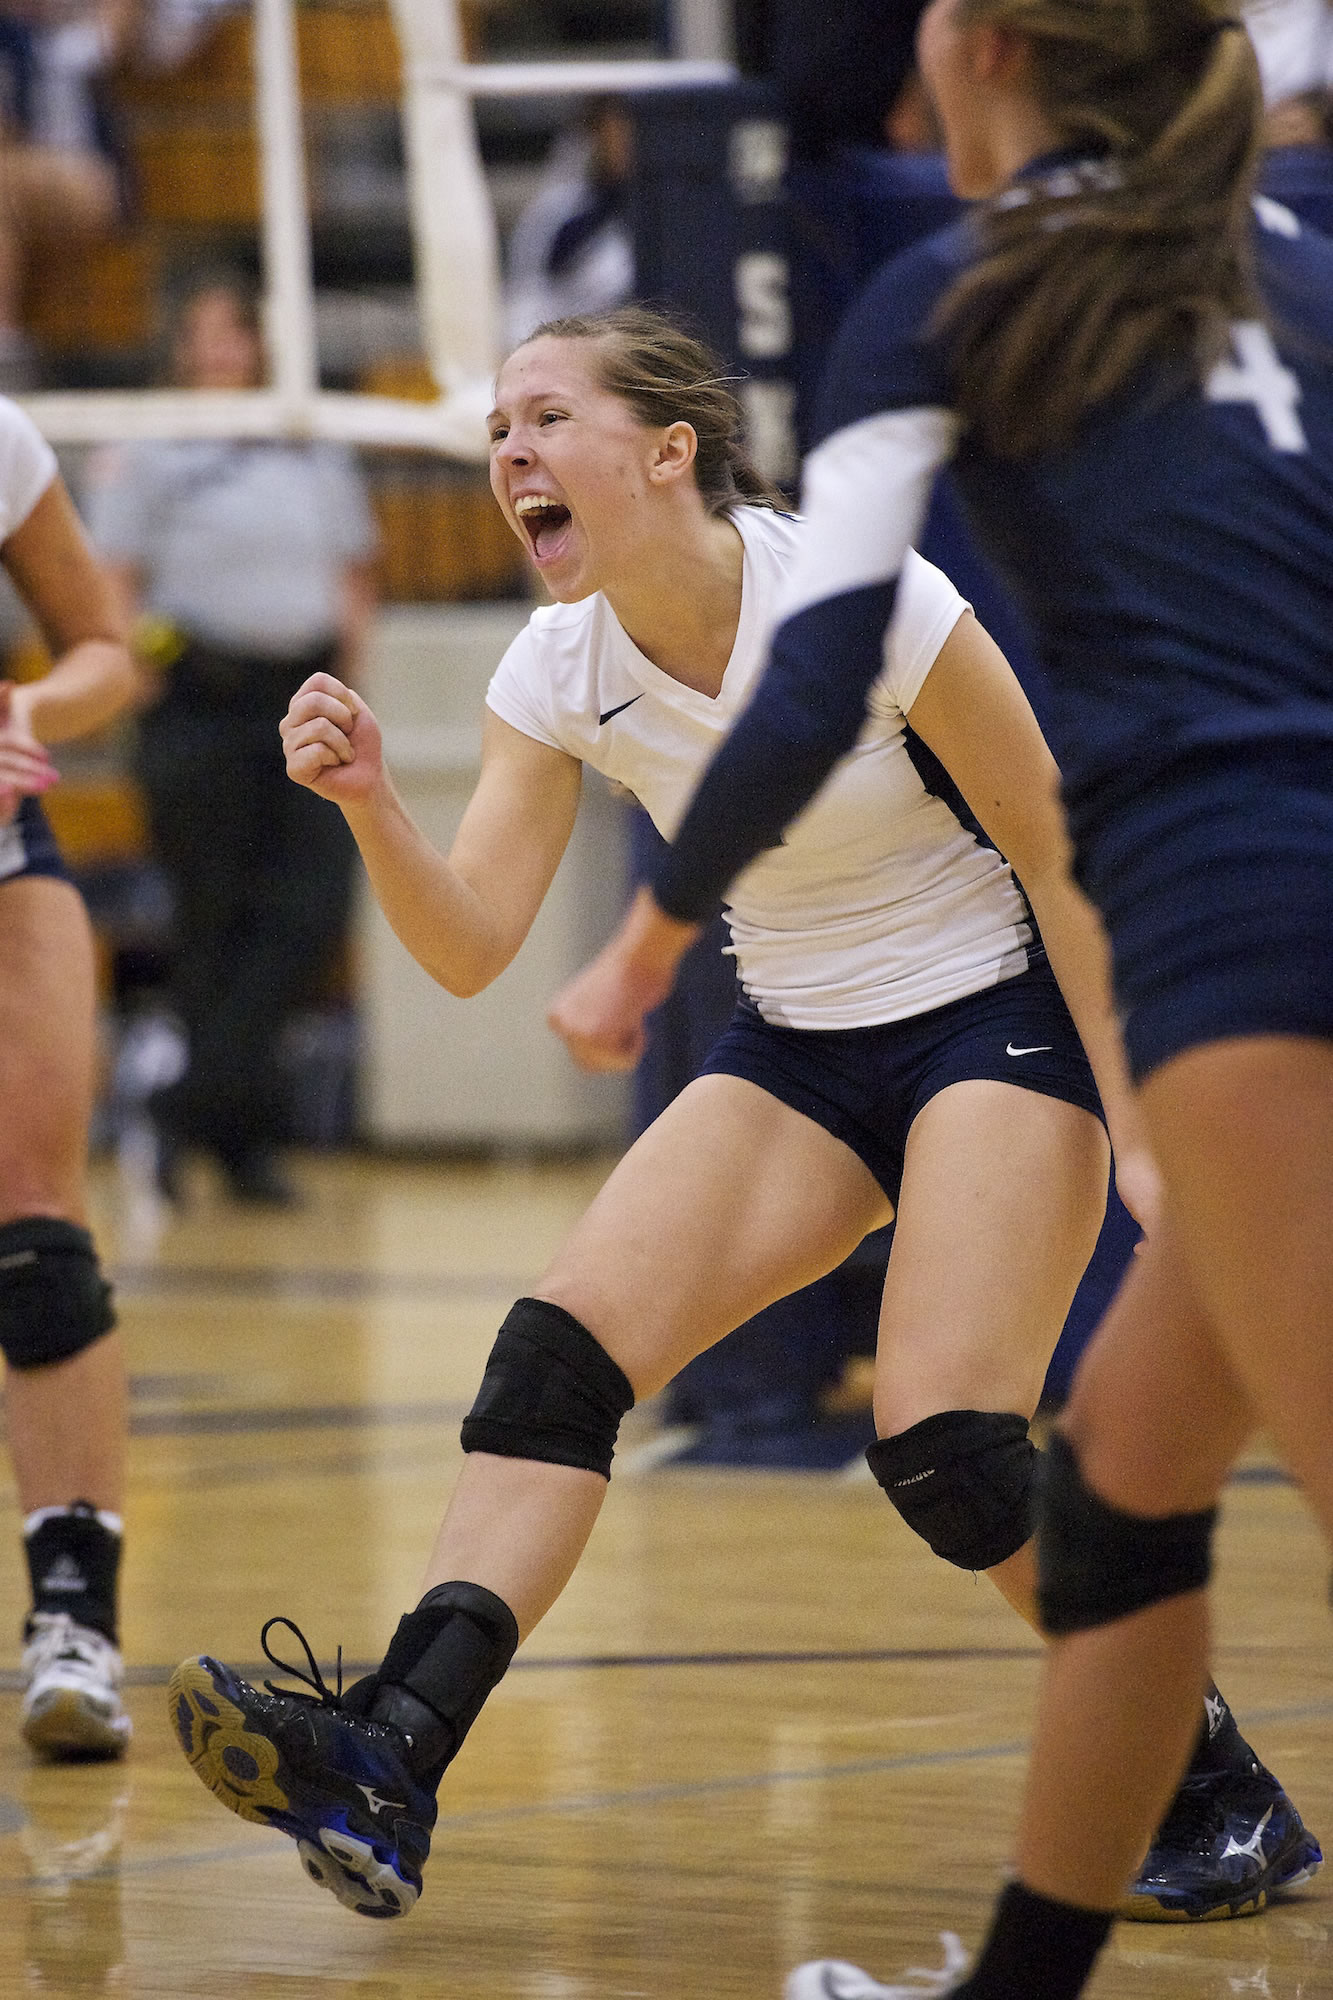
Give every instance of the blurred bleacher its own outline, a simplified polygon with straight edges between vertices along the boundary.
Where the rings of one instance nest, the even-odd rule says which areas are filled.
[[[35,356],[36,387],[141,388],[163,379],[167,312],[194,272],[220,265],[260,275],[260,194],[250,14],[243,6],[213,19],[183,63],[156,69],[131,54],[110,80],[112,114],[128,187],[127,213],[107,240],[35,253],[26,276],[23,319]],[[399,50],[387,0],[298,0],[297,25],[311,210],[317,341],[323,386],[422,399],[435,395],[419,336],[401,126]],[[387,606],[448,606],[525,597],[528,586],[522,555],[491,500],[484,470],[421,453],[381,451],[363,457],[380,535],[379,589]],[[62,782],[45,801],[58,836],[89,897],[99,935],[105,996],[123,998],[124,983],[153,978],[164,905],[151,880],[144,810],[127,765],[130,722],[99,739],[61,749]],[[472,59],[663,54],[665,11],[658,0],[462,0],[463,23]],[[569,113],[568,102],[520,100],[478,106],[480,147],[503,236],[533,190],[554,135]],[[46,657],[11,605],[0,604],[0,641],[15,679],[45,671]],[[83,453],[61,450],[62,467],[77,499]]]

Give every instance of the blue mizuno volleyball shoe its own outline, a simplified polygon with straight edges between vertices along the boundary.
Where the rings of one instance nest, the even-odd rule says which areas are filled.
[[[1239,1739],[1248,1755],[1240,1765],[1187,1773],[1119,1914],[1132,1920],[1158,1922],[1199,1922],[1257,1914],[1277,1894],[1308,1882],[1322,1864],[1322,1851],[1278,1781]]]
[[[307,1874],[349,1908],[368,1917],[391,1918],[408,1914],[418,1899],[437,1810],[435,1798],[412,1772],[410,1739],[392,1725],[367,1719],[348,1706],[358,1692],[328,1689],[307,1646],[312,1693],[252,1685],[232,1669],[205,1655],[185,1661],[171,1676],[169,1718],[180,1744],[200,1778],[223,1804],[244,1819],[279,1830],[293,1839]],[[288,1620],[269,1620],[263,1636],[265,1654],[284,1672],[307,1676],[275,1659],[266,1645],[269,1627]]]

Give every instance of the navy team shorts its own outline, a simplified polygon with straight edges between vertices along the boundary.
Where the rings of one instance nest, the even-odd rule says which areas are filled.
[[[1122,802],[1078,837],[1080,880],[1102,912],[1112,942],[1116,988],[1131,1071],[1139,1081],[1172,1057],[1192,1047],[1235,1036],[1286,1034],[1333,1038],[1333,742],[1283,740],[1217,748],[1182,759],[1132,800]]]
[[[741,1077],[820,1125],[860,1158],[897,1208],[907,1139],[914,1118],[932,1097],[958,1081],[987,1080],[1011,1083],[1079,1106],[1102,1118],[1101,1106],[1087,1058],[1050,968],[1043,959],[1023,973],[927,1013],[878,1025],[842,1030],[795,1029],[765,1021],[752,1002],[744,998],[699,1073]]]
[[[13,820],[0,826],[0,883],[24,876],[48,876],[66,880],[70,878],[39,798],[25,795]]]

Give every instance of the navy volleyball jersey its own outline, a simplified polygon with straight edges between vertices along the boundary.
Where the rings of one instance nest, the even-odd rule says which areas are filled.
[[[708,915],[736,871],[777,838],[860,731],[865,694],[879,670],[900,567],[920,527],[938,468],[950,458],[976,534],[1012,586],[1033,627],[1054,694],[1048,722],[1075,833],[1185,754],[1267,738],[1333,743],[1333,246],[1274,202],[1256,202],[1259,274],[1271,322],[1235,327],[1232,356],[1203,383],[1143,383],[1094,412],[1070,447],[1017,462],[993,458],[968,439],[951,408],[946,358],[929,331],[938,305],[974,250],[969,218],[895,258],[870,284],[842,328],[826,378],[820,442],[807,459],[803,508],[810,529],[766,673],[750,706],[712,764],[656,880],[661,906],[683,919]],[[1087,167],[1040,163],[1073,189]]]

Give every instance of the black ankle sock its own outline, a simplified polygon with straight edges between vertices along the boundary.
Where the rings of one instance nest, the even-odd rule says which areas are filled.
[[[410,1738],[410,1760],[417,1779],[436,1788],[490,1692],[508,1668],[519,1639],[518,1627],[508,1606],[490,1591],[472,1583],[450,1582],[432,1589],[402,1621],[373,1680],[368,1713],[373,1720],[390,1723]]]
[[[1016,1882],[1008,1885],[1000,1897],[989,1936],[970,1977],[954,1991],[954,2000],[1078,2000],[1114,1920],[1112,1915],[1049,1899]]]
[[[1205,1713],[1192,1752],[1186,1776],[1198,1776],[1222,1770],[1252,1767],[1256,1760],[1253,1752],[1241,1734],[1229,1705],[1211,1680],[1205,1693]]]
[[[34,1613],[66,1613],[80,1624],[94,1628],[117,1645],[117,1581],[121,1550],[121,1534],[106,1525],[90,1502],[79,1500],[57,1511],[39,1510],[45,1517],[23,1538],[30,1576]]]

